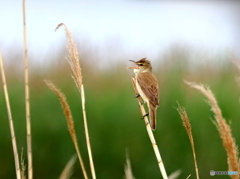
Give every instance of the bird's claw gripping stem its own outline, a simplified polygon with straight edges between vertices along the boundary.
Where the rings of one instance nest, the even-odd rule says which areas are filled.
[[[137,98],[141,96],[138,94],[134,97]]]
[[[145,119],[143,118],[149,115],[149,114],[150,113],[146,113],[146,114],[142,116],[142,119]]]

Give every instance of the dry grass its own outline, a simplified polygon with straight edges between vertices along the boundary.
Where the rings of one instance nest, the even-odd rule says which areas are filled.
[[[82,78],[81,67],[79,61],[79,57],[77,49],[76,44],[75,44],[71,33],[67,26],[63,23],[61,23],[56,27],[56,31],[59,27],[63,26],[65,28],[65,32],[68,40],[68,44],[67,48],[69,52],[69,58],[66,60],[69,62],[72,72],[73,75],[72,76],[78,89],[81,96],[82,106],[83,117],[84,125],[86,140],[87,148],[89,157],[91,173],[93,179],[96,179],[96,177],[94,165],[92,156],[92,152],[91,147],[89,134],[88,129],[85,104],[85,99],[84,88]]]
[[[57,95],[59,99],[61,104],[66,118],[69,131],[77,153],[80,163],[83,173],[85,179],[87,179],[88,178],[84,164],[82,159],[78,145],[76,134],[74,126],[74,122],[72,116],[71,111],[67,102],[65,95],[58,89],[57,89],[51,81],[47,81],[45,80],[46,85]]]
[[[21,157],[21,179],[26,179],[26,173],[25,175],[26,167],[26,166],[24,162],[23,154],[23,150],[22,148]]]
[[[144,122],[145,122],[147,131],[155,153],[158,163],[159,168],[162,175],[164,179],[167,179],[168,178],[163,162],[161,157],[160,152],[157,145],[151,128],[150,125],[149,121],[147,116],[145,116],[144,115],[146,114],[143,104],[142,102],[141,104],[141,100],[140,96],[137,97],[138,101],[138,102],[142,116],[143,116],[144,116]],[[135,91],[136,95],[138,95],[139,94],[137,90],[136,85],[135,79],[136,78],[132,77],[132,81],[133,87]]]
[[[184,126],[188,135],[190,141],[193,154],[194,160],[194,162],[196,174],[197,179],[199,179],[199,175],[197,163],[195,150],[193,137],[192,134],[192,130],[190,122],[186,112],[185,108],[184,108],[178,103],[177,103],[178,105],[177,110],[180,115],[181,118],[183,122],[183,126]]]
[[[81,91],[82,82],[82,78],[81,67],[79,61],[79,57],[76,45],[74,42],[72,35],[70,31],[67,26],[63,23],[60,23],[56,28],[55,30],[59,30],[58,29],[63,26],[65,30],[65,33],[67,37],[68,41],[67,49],[69,53],[69,58],[68,56],[67,60],[70,65],[72,72],[72,76],[79,91]]]
[[[28,57],[27,43],[26,24],[26,15],[25,4],[25,0],[22,1],[23,15],[23,25],[24,49],[24,70],[25,88],[25,98],[26,116],[26,121],[27,139],[27,145],[28,163],[28,179],[32,179],[33,177],[32,157],[32,145],[31,132],[31,128],[30,109],[30,105],[29,82]]]
[[[71,175],[73,174],[73,170],[74,164],[77,158],[77,156],[75,155],[73,155],[64,168],[59,178],[60,179],[70,179]]]
[[[19,156],[17,148],[16,138],[15,134],[13,121],[12,116],[10,105],[8,92],[7,85],[6,81],[4,68],[1,54],[0,52],[0,67],[2,79],[4,92],[5,99],[7,108],[9,123],[10,127],[10,131],[12,140],[13,149],[15,165],[17,179],[21,179],[21,174],[20,167]]]
[[[223,118],[222,113],[219,107],[216,99],[214,95],[211,90],[207,87],[204,87],[204,86],[200,84],[192,83],[185,81],[185,83],[189,85],[189,86],[198,90],[207,98],[210,106],[211,106],[211,110],[212,110],[215,116],[216,124],[216,126],[222,140],[223,145],[227,153],[228,170],[231,171],[238,171],[240,174],[239,166],[238,151],[237,146],[234,139],[232,135],[230,126],[227,124],[225,119]],[[236,179],[240,177],[237,175],[231,175],[232,179]]]
[[[124,178],[127,179],[135,179],[135,177],[134,177],[132,172],[131,163],[127,152],[126,157],[126,163],[124,168],[125,176]]]
[[[180,175],[182,172],[181,170],[177,170],[175,171],[168,176],[168,179],[177,179]]]

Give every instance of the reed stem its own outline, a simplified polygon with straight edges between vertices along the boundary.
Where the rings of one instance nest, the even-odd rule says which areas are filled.
[[[168,179],[168,177],[164,166],[163,161],[161,157],[160,152],[157,145],[151,128],[150,125],[149,121],[147,116],[144,116],[146,113],[144,107],[142,102],[141,104],[141,100],[140,96],[137,97],[138,101],[138,102],[140,109],[141,112],[144,117],[144,121],[146,125],[146,129],[148,134],[153,147],[153,149],[157,159],[159,168],[162,175],[164,179]],[[137,90],[136,85],[135,79],[136,78],[132,77],[132,81],[133,87],[135,91],[136,95],[138,95],[139,94]]]
[[[3,85],[4,93],[6,104],[8,115],[9,123],[10,127],[10,131],[12,140],[13,151],[14,155],[15,166],[17,179],[21,179],[21,175],[20,166],[19,157],[17,147],[16,138],[15,134],[13,120],[10,105],[8,92],[6,80],[5,75],[3,64],[1,53],[0,54],[0,67],[2,79]]]
[[[25,0],[22,1],[23,15],[23,28],[24,46],[24,67],[25,85],[25,99],[26,115],[26,119],[27,145],[28,166],[28,179],[32,179],[33,177],[32,156],[32,145],[31,132],[31,128],[30,109],[30,104],[29,85],[29,79],[28,60],[28,56],[27,43],[26,24],[26,13],[25,4]]]

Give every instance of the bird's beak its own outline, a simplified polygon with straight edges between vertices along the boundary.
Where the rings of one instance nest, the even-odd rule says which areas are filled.
[[[137,63],[133,60],[128,60],[130,61],[136,64]]]
[[[138,69],[140,67],[137,66],[135,67],[126,67],[129,69]],[[130,61],[136,64],[136,62],[132,60],[128,60]]]

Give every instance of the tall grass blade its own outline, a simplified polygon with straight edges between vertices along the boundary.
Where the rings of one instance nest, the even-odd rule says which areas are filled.
[[[195,169],[196,173],[196,178],[199,179],[199,175],[197,163],[195,150],[193,137],[192,134],[192,129],[188,116],[184,107],[183,107],[179,105],[181,104],[177,103],[178,105],[177,110],[180,115],[181,118],[183,122],[183,126],[184,126],[188,135],[190,141],[193,154],[194,160]]]
[[[72,72],[72,76],[79,91],[81,97],[82,103],[82,108],[84,125],[86,140],[87,148],[89,157],[91,173],[93,179],[96,179],[96,177],[93,159],[92,156],[92,152],[91,147],[89,134],[88,129],[85,104],[85,99],[84,88],[82,80],[81,66],[80,66],[78,53],[76,45],[74,42],[72,35],[70,31],[67,26],[63,23],[61,23],[56,27],[56,31],[59,27],[64,26],[65,28],[65,32],[68,40],[68,44],[67,48],[69,52],[69,58],[67,59],[70,65]]]
[[[232,135],[230,126],[227,124],[225,119],[223,118],[222,113],[219,107],[216,99],[214,95],[211,90],[207,87],[205,87],[201,84],[198,84],[190,82],[185,81],[185,83],[189,85],[191,87],[196,89],[202,93],[208,100],[209,105],[211,106],[211,110],[213,111],[216,122],[216,126],[220,136],[222,140],[222,142],[227,154],[228,168],[229,171],[238,171],[239,175],[240,173],[238,157],[238,153],[237,146],[234,139]],[[237,175],[230,175],[233,179],[237,179],[240,177]]]
[[[68,104],[65,96],[60,90],[56,88],[54,84],[50,81],[45,80],[46,85],[57,95],[59,99],[63,109],[67,122],[69,132],[75,147],[80,163],[81,169],[82,167],[83,174],[85,179],[89,179],[88,178],[84,164],[83,160],[80,153],[80,148],[79,150],[77,139],[75,130],[74,123],[71,112],[70,108]]]
[[[14,127],[12,115],[10,105],[8,93],[6,80],[5,75],[3,64],[1,53],[0,54],[0,67],[2,79],[3,85],[4,94],[5,98],[6,104],[8,115],[9,123],[10,127],[10,131],[12,140],[13,151],[14,155],[15,166],[17,179],[21,179],[21,175],[20,166],[19,157],[17,147],[16,138],[14,130]]]
[[[25,84],[25,99],[26,115],[26,119],[27,145],[28,166],[28,179],[32,179],[33,177],[32,156],[32,145],[31,132],[31,128],[30,109],[30,104],[29,85],[29,79],[28,60],[28,56],[27,43],[26,24],[26,15],[25,4],[25,0],[22,1],[23,15],[23,28],[24,46],[24,64]]]

